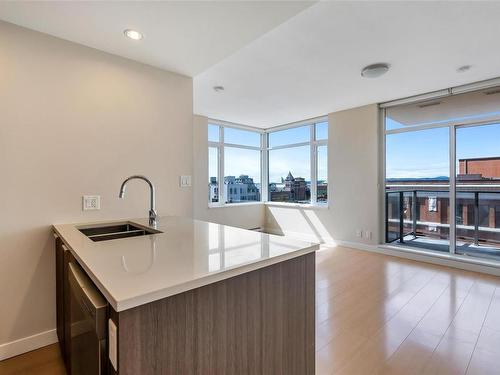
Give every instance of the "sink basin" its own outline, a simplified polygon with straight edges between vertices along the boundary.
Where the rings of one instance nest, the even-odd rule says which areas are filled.
[[[142,236],[160,233],[163,233],[160,231],[130,223],[116,223],[118,224],[105,225],[101,225],[89,227],[79,228],[79,231],[95,242],[111,240],[132,237]]]

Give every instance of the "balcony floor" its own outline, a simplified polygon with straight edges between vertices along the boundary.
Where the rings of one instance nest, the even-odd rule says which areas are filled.
[[[469,242],[458,240],[456,243],[456,253],[459,254],[495,260],[500,260],[500,244],[497,248],[491,244],[485,244],[475,245]],[[404,244],[397,242],[390,243],[399,246],[407,246],[409,247],[442,252],[449,253],[449,240],[439,239],[423,236],[418,236],[408,235],[404,237]]]

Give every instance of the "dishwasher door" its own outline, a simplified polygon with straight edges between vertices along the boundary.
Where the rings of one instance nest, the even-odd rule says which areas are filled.
[[[107,366],[106,343],[106,339],[107,335],[106,328],[107,302],[78,264],[71,262],[68,269],[68,277],[71,294],[70,301],[70,317],[71,322],[70,326],[71,346],[71,375],[92,375],[105,374]]]

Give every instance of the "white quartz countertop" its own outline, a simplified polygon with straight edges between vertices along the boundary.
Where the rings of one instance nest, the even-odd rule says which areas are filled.
[[[271,235],[243,229],[180,217],[160,217],[157,229],[163,233],[97,242],[93,241],[78,230],[80,228],[99,223],[69,224],[54,225],[54,229],[115,310],[121,311],[180,293],[316,251],[320,245],[275,235]],[[127,223],[137,224],[148,227],[148,219],[129,220],[106,222],[106,224]]]

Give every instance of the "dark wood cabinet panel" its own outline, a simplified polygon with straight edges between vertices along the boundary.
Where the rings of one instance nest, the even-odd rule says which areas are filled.
[[[199,288],[112,315],[118,320],[119,374],[206,375],[260,374],[279,375],[314,375],[315,336],[314,308],[315,304],[315,254],[311,253],[300,257]]]
[[[71,343],[70,330],[70,308],[69,304],[70,298],[70,294],[68,282],[68,265],[72,258],[72,256],[70,252],[64,244],[60,237],[56,235],[55,238],[56,277],[56,320],[57,334],[62,357],[63,359],[68,373],[70,373],[70,358],[71,352],[70,347]]]
[[[59,236],[55,236],[55,240],[56,282],[56,327],[57,335],[62,356],[64,357],[65,352],[64,339],[64,314],[63,291],[63,286],[64,278],[63,274],[64,262],[64,257],[61,238]]]
[[[64,360],[65,364],[68,374],[71,374],[71,308],[70,304],[71,294],[69,283],[68,274],[69,262],[75,261],[69,250],[63,245],[64,252],[63,273],[63,294],[64,316],[64,337],[65,335],[64,344],[65,348],[64,355]]]

